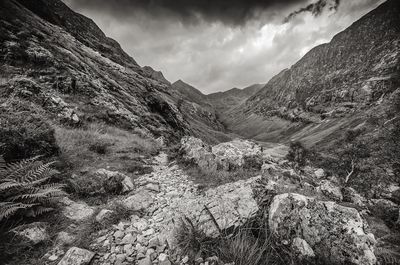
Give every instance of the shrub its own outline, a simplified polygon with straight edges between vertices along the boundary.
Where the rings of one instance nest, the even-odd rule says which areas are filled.
[[[124,177],[121,175],[118,175],[111,177],[104,180],[102,184],[105,191],[106,192],[109,194],[117,195],[122,193],[123,187],[123,186],[122,182]]]
[[[289,151],[286,157],[286,159],[297,164],[298,167],[304,167],[307,161],[307,157],[309,153],[309,151],[304,147],[302,143],[298,141],[293,141],[295,142],[291,142],[289,147]]]
[[[86,197],[99,195],[104,193],[103,187],[103,183],[97,177],[90,175],[86,175],[88,176],[75,176],[71,178],[67,181],[67,187],[69,192],[85,198]]]
[[[0,221],[16,215],[34,217],[53,210],[52,205],[59,197],[64,195],[62,188],[63,186],[59,184],[49,183],[50,180],[57,172],[51,168],[51,163],[43,164],[35,158],[24,160],[16,163],[8,164],[1,158],[0,163]]]
[[[59,149],[58,148],[54,134],[54,131],[40,112],[35,110],[33,105],[22,101],[17,101],[10,104],[6,104],[0,105],[0,144],[2,152],[6,161],[10,161],[23,159],[39,155],[50,156],[57,154]]]

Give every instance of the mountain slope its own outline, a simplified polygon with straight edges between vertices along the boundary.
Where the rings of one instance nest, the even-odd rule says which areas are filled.
[[[125,53],[117,42],[107,37],[92,20],[74,12],[59,0],[5,0],[0,2],[0,93],[2,102],[12,99],[24,100],[35,103],[50,119],[67,125],[81,126],[93,122],[103,122],[126,129],[143,131],[147,134],[157,137],[162,135],[176,139],[185,134],[193,134],[193,130],[186,118],[193,118],[187,113],[183,116],[177,105],[184,101],[180,94],[171,91],[170,84],[160,72],[155,71],[150,67],[140,67],[135,60]],[[207,124],[199,124],[205,130],[209,129]]]
[[[400,82],[400,13],[399,2],[395,0],[389,0],[354,23],[348,28],[334,37],[330,43],[320,45],[314,48],[289,69],[283,71],[273,78],[257,93],[246,101],[240,108],[230,112],[226,120],[229,129],[240,134],[260,140],[284,141],[295,138],[305,139],[309,144],[314,144],[328,137],[334,137],[335,133],[345,128],[352,128],[363,123],[371,113],[377,114],[384,110],[386,101],[395,90],[399,88]]]
[[[178,108],[181,112],[185,120],[187,120],[194,135],[213,143],[230,140],[231,138],[227,134],[223,125],[219,119],[218,114],[214,107],[207,97],[207,96],[197,89],[181,80],[178,80],[171,85],[171,91],[175,96],[180,99],[177,105]]]
[[[207,95],[207,99],[209,100],[216,110],[221,120],[223,121],[225,116],[228,112],[244,103],[246,100],[252,96],[262,88],[266,84],[255,84],[242,89],[235,88],[222,92],[212,93]]]

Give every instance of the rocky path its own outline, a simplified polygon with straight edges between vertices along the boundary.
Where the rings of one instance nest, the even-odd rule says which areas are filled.
[[[141,210],[145,213],[140,217],[136,215],[131,215],[131,220],[123,222],[99,233],[99,237],[92,246],[98,253],[94,264],[135,264],[145,265],[150,264],[171,264],[171,262],[182,264],[188,262],[187,257],[182,257],[174,251],[176,245],[175,232],[184,216],[190,218],[193,222],[198,223],[210,234],[219,232],[211,221],[209,213],[204,209],[206,205],[222,229],[236,224],[254,214],[257,210],[257,205],[252,197],[251,184],[255,178],[224,185],[202,192],[177,165],[169,164],[166,154],[162,153],[154,159],[154,172],[143,176],[136,180],[137,188],[134,194],[126,198],[123,203],[130,208],[136,210]]]

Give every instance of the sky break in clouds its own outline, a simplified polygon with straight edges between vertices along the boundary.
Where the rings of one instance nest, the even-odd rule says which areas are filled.
[[[247,0],[115,0],[110,1],[96,0],[64,0],[72,9],[93,19],[106,34],[119,42],[125,51],[129,54],[142,66],[147,65],[162,71],[166,78],[172,82],[181,79],[206,93],[228,90],[234,87],[243,87],[256,83],[265,83],[276,74],[292,65],[314,46],[330,41],[333,36],[347,27],[362,16],[383,2],[382,0],[316,0],[312,1],[302,0],[273,1]]]

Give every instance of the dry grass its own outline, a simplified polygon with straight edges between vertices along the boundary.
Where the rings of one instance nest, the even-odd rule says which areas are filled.
[[[55,132],[57,143],[61,151],[61,158],[69,169],[78,169],[84,167],[94,167],[98,168],[105,166],[114,167],[114,170],[124,171],[134,159],[138,157],[144,157],[156,154],[160,149],[158,145],[153,139],[147,138],[141,135],[100,124],[92,124],[84,129],[79,129],[56,127]]]
[[[283,247],[277,247],[276,240],[272,237],[267,235],[267,231],[262,225],[253,222],[249,222],[233,231],[223,231],[218,237],[211,237],[203,230],[201,225],[193,222],[189,218],[184,218],[176,231],[175,235],[180,249],[183,253],[193,260],[199,257],[205,258],[215,256],[224,263],[233,263],[236,265],[262,265],[295,264],[291,254],[286,251]]]

